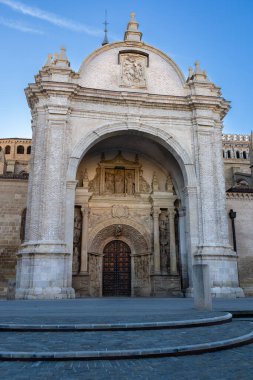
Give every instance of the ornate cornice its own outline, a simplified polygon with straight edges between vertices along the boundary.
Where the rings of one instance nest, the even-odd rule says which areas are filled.
[[[117,91],[85,88],[75,83],[65,82],[44,81],[38,83],[30,84],[25,91],[29,106],[33,109],[40,99],[45,104],[48,102],[52,103],[55,102],[57,103],[56,98],[65,98],[72,102],[72,108],[75,102],[89,102],[96,103],[124,105],[147,108],[161,108],[177,110],[190,111],[198,108],[203,109],[209,109],[220,113],[221,118],[223,118],[230,108],[230,103],[221,97],[208,95],[192,95],[182,96],[164,95],[144,93],[123,91]]]

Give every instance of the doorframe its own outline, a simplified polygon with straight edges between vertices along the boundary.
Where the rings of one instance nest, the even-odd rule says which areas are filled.
[[[105,239],[101,250],[101,257],[102,261],[101,265],[100,282],[101,286],[100,287],[100,297],[103,297],[103,266],[104,250],[105,246],[112,241],[117,240],[118,240],[122,241],[128,245],[130,249],[131,253],[130,252],[131,262],[131,294],[130,296],[132,297],[134,293],[133,284],[135,283],[134,278],[135,280],[134,262],[135,250],[133,245],[129,239],[122,236],[118,239],[117,239],[113,236],[109,237],[110,238]]]

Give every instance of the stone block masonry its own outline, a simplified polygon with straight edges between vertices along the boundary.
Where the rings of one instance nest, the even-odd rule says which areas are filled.
[[[20,236],[21,219],[22,213],[26,206],[27,192],[27,180],[0,179],[0,184],[1,188],[0,195],[0,237],[1,235],[0,244],[0,298],[6,297],[8,288],[8,284],[11,280],[15,280],[16,274],[16,253],[21,243]]]

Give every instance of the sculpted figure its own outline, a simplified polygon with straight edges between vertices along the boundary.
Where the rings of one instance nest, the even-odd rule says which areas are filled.
[[[78,273],[80,268],[80,264],[81,246],[81,235],[82,221],[81,212],[79,208],[75,208],[74,225],[73,247],[73,257],[72,270],[74,273]]]
[[[166,274],[168,273],[169,253],[169,223],[168,216],[166,211],[162,211],[159,217],[159,231],[160,249],[161,263],[161,267],[162,273]]]
[[[113,173],[112,173],[108,171],[108,172],[105,173],[105,192],[111,194],[115,193],[114,192],[114,177]]]
[[[123,194],[125,191],[124,176],[124,172],[121,170],[115,170],[115,193],[119,194]]]
[[[134,193],[134,184],[133,173],[129,172],[128,172],[126,176],[126,193],[130,195],[133,195]]]

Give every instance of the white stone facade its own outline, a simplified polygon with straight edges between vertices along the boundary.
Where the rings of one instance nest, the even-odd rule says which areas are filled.
[[[35,83],[29,85],[26,92],[33,119],[33,141],[29,184],[25,241],[18,253],[17,281],[16,298],[70,298],[75,296],[74,288],[82,295],[102,296],[103,292],[105,248],[111,241],[123,241],[131,250],[131,295],[178,295],[183,288],[188,295],[192,295],[192,264],[197,263],[208,264],[213,296],[243,297],[243,292],[238,283],[237,256],[229,244],[222,151],[222,120],[229,109],[229,103],[223,99],[219,88],[214,85],[196,63],[195,71],[190,71],[187,81],[173,60],[157,49],[142,42],[137,22],[132,16],[123,42],[108,44],[97,50],[86,59],[77,73],[72,70],[63,48],[53,61],[50,57],[36,77]],[[73,232],[80,233],[81,244],[78,261],[74,256],[73,277],[72,284]],[[162,241],[163,227],[167,230],[168,240]],[[96,169],[100,170],[98,186],[96,191]],[[164,262],[164,243],[168,252]],[[80,208],[79,217],[75,212],[75,206]],[[121,150],[121,164],[117,156]]]

